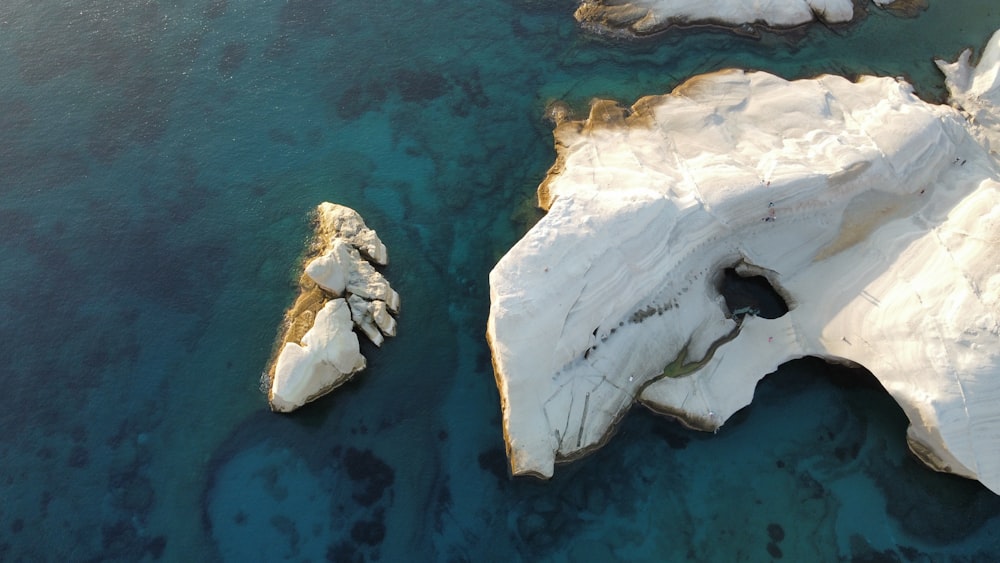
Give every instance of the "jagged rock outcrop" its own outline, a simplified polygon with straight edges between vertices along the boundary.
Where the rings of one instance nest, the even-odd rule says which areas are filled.
[[[384,266],[388,263],[387,250],[373,229],[369,229],[356,211],[336,204],[324,203],[317,207],[315,237],[300,280],[300,295],[286,314],[278,349],[265,374],[269,390],[269,403],[273,411],[288,412],[333,390],[366,367],[354,328],[361,330],[376,346],[381,346],[385,336],[396,335],[396,321],[390,313],[399,312],[399,296],[369,261]]]
[[[772,29],[792,28],[817,20],[830,24],[848,23],[858,17],[855,0],[776,0],[765,2],[752,2],[744,0],[583,0],[575,13],[576,19],[586,27],[602,33],[623,33],[640,36],[659,32],[671,27],[702,24],[711,24],[740,29],[746,32],[755,32],[757,26]],[[871,0],[877,5],[905,15],[915,14],[926,7],[926,0]]]
[[[1000,38],[995,34],[985,48],[976,67],[970,64],[972,54],[971,50],[966,49],[955,63],[935,61],[945,76],[951,103],[962,110],[968,117],[970,130],[990,152],[995,159],[1000,157]]]
[[[609,102],[595,102],[586,121],[565,121],[554,130],[558,158],[538,190],[539,204],[549,212],[498,263],[490,275],[491,306],[487,330],[503,412],[503,426],[513,473],[548,477],[555,462],[572,460],[602,445],[631,405],[638,402],[698,429],[715,430],[752,399],[757,381],[786,361],[808,355],[867,367],[900,405],[911,422],[907,437],[913,451],[933,468],[977,479],[1000,493],[1000,167],[989,140],[996,138],[1000,32],[975,69],[966,55],[955,65],[944,65],[957,108],[922,102],[903,81],[865,76],[856,82],[833,76],[790,82],[766,73],[731,70],[695,77],[667,95],[642,98],[627,111]],[[785,300],[790,311],[775,320],[729,311],[718,287],[724,269],[733,267],[743,274],[763,275]]]

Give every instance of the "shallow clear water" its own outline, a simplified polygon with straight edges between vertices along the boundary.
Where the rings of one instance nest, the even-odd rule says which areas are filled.
[[[318,0],[6,1],[0,5],[0,263],[0,560],[340,561],[465,560],[760,560],[989,558],[1000,549],[1000,500],[976,483],[930,472],[908,457],[903,441],[906,419],[882,390],[818,362],[793,363],[763,381],[754,404],[714,435],[697,434],[636,409],[608,446],[544,482],[507,478],[495,386],[484,335],[490,267],[540,215],[532,206],[534,190],[553,157],[544,104],[562,98],[581,111],[594,95],[630,101],[669,89],[691,74],[736,65],[797,77],[823,72],[907,75],[929,100],[943,95],[933,56],[952,58],[964,47],[979,47],[1000,23],[1000,9],[984,1],[938,1],[919,19],[901,20],[877,12],[847,31],[815,27],[796,41],[768,36],[757,42],[714,31],[686,31],[626,45],[591,37],[576,29],[569,0],[323,2]],[[284,309],[291,302],[310,209],[325,199],[357,208],[388,245],[392,263],[384,273],[403,297],[399,336],[379,350],[366,349],[370,369],[336,393],[291,416],[271,415],[257,385]]]

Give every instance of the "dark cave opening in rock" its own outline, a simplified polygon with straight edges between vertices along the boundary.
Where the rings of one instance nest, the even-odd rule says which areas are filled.
[[[781,317],[789,310],[785,301],[764,276],[742,276],[733,268],[726,268],[719,282],[718,289],[720,293],[725,299],[730,315],[735,317],[750,314],[764,318],[773,319]]]

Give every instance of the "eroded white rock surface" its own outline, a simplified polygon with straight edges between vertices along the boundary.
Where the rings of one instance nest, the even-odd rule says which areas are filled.
[[[863,365],[879,379],[909,417],[911,449],[934,468],[978,479],[1000,492],[1000,186],[997,159],[982,143],[991,133],[979,134],[959,109],[920,101],[908,85],[891,78],[864,77],[856,83],[832,75],[792,83],[768,74],[732,70],[696,77],[666,96],[642,98],[628,112],[609,102],[596,102],[587,121],[562,123],[555,130],[557,160],[539,190],[539,203],[549,212],[504,256],[490,274],[491,306],[487,332],[502,402],[505,437],[513,473],[551,476],[554,462],[574,459],[603,444],[634,401],[675,416],[692,427],[713,430],[751,401],[757,381],[786,361],[808,355]],[[790,312],[774,320],[750,316],[734,321],[716,287],[724,268],[735,266],[744,273],[763,274],[788,302]],[[969,69],[967,57],[948,73],[957,102],[974,90],[976,101],[996,99],[997,35],[980,69]],[[977,123],[996,123],[992,106],[976,102]]]
[[[734,27],[745,25],[763,25],[770,28],[790,28],[817,20],[828,23],[847,23],[855,18],[855,2],[851,0],[775,0],[757,1],[735,0],[583,0],[575,13],[575,18],[586,26],[602,31],[626,30],[634,35],[648,35],[675,25],[688,25],[702,23],[711,23]],[[872,0],[878,6],[893,6],[907,11],[920,9],[924,3],[919,0]]]
[[[969,115],[970,128],[996,159],[1000,153],[1000,31],[998,31],[989,42],[976,66],[970,65],[972,50],[965,50],[960,56],[959,60],[953,63],[935,61],[946,77],[946,84],[951,96],[951,102]]]
[[[398,312],[399,296],[368,260],[384,266],[388,261],[386,248],[375,232],[367,227],[359,214],[351,208],[324,202],[316,209],[316,233],[311,256],[307,258],[300,284],[301,293],[286,315],[279,348],[267,372],[271,410],[286,413],[333,390],[366,366],[365,358],[361,355],[355,328],[363,333],[377,346],[381,346],[385,336],[396,336],[396,322],[389,312]]]

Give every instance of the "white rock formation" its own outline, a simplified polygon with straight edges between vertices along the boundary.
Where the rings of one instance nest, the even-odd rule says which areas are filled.
[[[286,316],[280,347],[267,372],[271,410],[286,413],[333,390],[366,366],[365,358],[360,354],[358,339],[352,328],[357,327],[377,346],[381,346],[385,336],[396,336],[396,321],[389,313],[399,311],[399,296],[367,260],[387,265],[387,250],[375,232],[367,227],[359,214],[350,208],[324,202],[316,210],[316,234],[312,256],[308,258],[300,282],[301,294]]]
[[[349,294],[368,300],[380,300],[386,303],[392,311],[397,311],[399,303],[399,297],[380,273],[375,270],[361,255],[356,249],[342,239],[336,238],[331,241],[330,249],[324,254],[310,261],[305,267],[305,272],[315,283],[336,297]]]
[[[576,19],[586,26],[603,32],[625,30],[636,35],[648,35],[676,25],[689,25],[703,23],[711,23],[734,27],[749,25],[763,25],[769,28],[790,28],[818,20],[828,23],[847,23],[855,18],[855,2],[851,0],[774,0],[758,1],[736,0],[582,0],[575,14]],[[872,0],[879,6],[892,6],[908,11],[922,8],[923,0]]]
[[[971,50],[965,50],[960,56],[959,60],[953,63],[935,61],[946,77],[946,84],[951,95],[952,103],[965,111],[971,123],[970,127],[996,159],[1000,153],[1000,31],[998,31],[986,46],[977,66],[970,66]]]
[[[272,410],[279,412],[289,412],[335,388],[366,367],[366,359],[360,354],[358,338],[352,329],[352,314],[346,301],[342,298],[328,301],[316,315],[313,327],[301,338],[301,343],[286,342],[277,359],[269,397]]]
[[[768,74],[731,70],[693,78],[668,95],[640,99],[630,110],[596,101],[587,121],[562,123],[555,129],[557,160],[539,189],[539,203],[549,211],[498,263],[490,275],[491,307],[487,332],[502,402],[504,432],[513,473],[550,477],[554,462],[572,460],[602,445],[634,401],[678,418],[691,427],[712,431],[751,400],[757,381],[786,361],[808,355],[863,365],[875,375],[908,415],[910,448],[934,468],[977,479],[1000,493],[1000,186],[997,159],[981,142],[997,130],[980,135],[958,109],[921,102],[906,84],[890,78],[864,77],[856,83],[834,76],[789,82]],[[776,320],[747,316],[737,322],[716,289],[723,269],[735,266],[742,272],[764,275],[786,300],[791,311]],[[967,57],[949,70],[950,83],[960,104],[974,97],[976,122],[995,124],[996,74],[1000,36],[996,35],[979,69],[969,69]]]
[[[387,249],[378,237],[374,230],[368,228],[359,214],[351,208],[327,202],[323,202],[317,208],[317,237],[327,240],[341,239],[364,253],[367,258],[381,265],[388,265]]]

